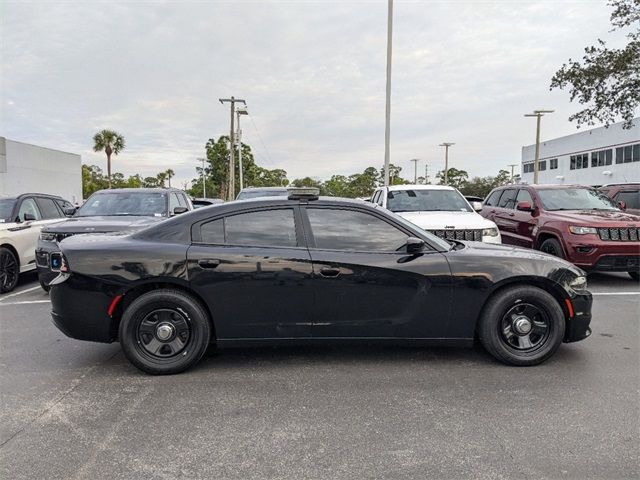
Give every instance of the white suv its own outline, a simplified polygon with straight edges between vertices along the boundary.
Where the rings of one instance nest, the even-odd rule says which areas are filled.
[[[495,223],[484,218],[476,212],[458,190],[450,186],[432,185],[398,185],[377,188],[370,201],[399,215],[423,229],[445,239],[458,240],[480,241],[490,243],[501,243],[501,237],[498,228]]]

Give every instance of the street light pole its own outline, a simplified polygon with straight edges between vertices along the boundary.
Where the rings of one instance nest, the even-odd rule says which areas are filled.
[[[228,99],[219,99],[220,103],[230,103],[230,159],[229,170],[228,193],[228,200],[232,202],[235,198],[235,168],[234,153],[235,148],[234,139],[234,131],[235,109],[235,103],[241,103],[247,105],[244,99],[237,99],[232,96]]]
[[[414,184],[417,185],[417,164],[419,160],[420,159],[415,158],[410,160],[410,161],[414,162]]]
[[[205,158],[200,158],[198,159],[202,161],[202,176],[203,194],[203,198],[207,198],[206,195],[206,190],[205,171]]]
[[[391,99],[391,79],[392,57],[392,38],[393,16],[393,0],[388,0],[388,14],[387,37],[387,54],[386,77],[386,93],[385,116],[385,151],[384,174],[384,186],[389,186],[390,152],[390,121]]]
[[[553,113],[555,110],[546,110],[540,109],[535,111],[531,114],[525,114],[524,117],[537,117],[536,126],[536,144],[535,148],[534,171],[534,178],[533,183],[536,184],[538,183],[539,170],[540,148],[540,133],[541,117],[548,113]]]
[[[455,145],[455,143],[449,142],[445,142],[439,145],[440,146],[444,146],[445,148],[445,162],[444,181],[444,185],[448,185],[448,150],[450,146]]]
[[[240,190],[244,189],[243,176],[242,150],[242,140],[241,142],[242,131],[240,125],[240,115],[248,115],[248,110],[244,107],[240,107],[236,109],[237,119],[237,140],[239,149],[238,153],[239,161],[239,174]]]
[[[514,167],[518,165],[516,164],[510,164],[507,166],[511,167],[511,172],[510,183],[513,184],[514,174]]]

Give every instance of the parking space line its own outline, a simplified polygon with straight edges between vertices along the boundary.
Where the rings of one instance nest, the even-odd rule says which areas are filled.
[[[36,286],[31,288],[7,295],[0,298],[0,302],[1,302],[6,299],[9,298],[25,293],[31,292],[41,288],[40,286]]]
[[[0,302],[0,306],[24,305],[31,304],[50,303],[50,300],[33,300],[31,301],[21,301],[4,303]]]

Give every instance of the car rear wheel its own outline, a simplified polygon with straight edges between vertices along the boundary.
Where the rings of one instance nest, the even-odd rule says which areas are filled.
[[[565,258],[565,256],[561,245],[559,241],[555,239],[551,238],[546,240],[542,243],[540,247],[540,251],[553,255],[560,258]]]
[[[9,249],[5,247],[0,247],[0,293],[4,293],[12,291],[15,287],[17,285],[20,269],[18,260],[15,254]]]
[[[149,374],[172,374],[181,372],[196,364],[202,357],[207,349],[211,335],[211,327],[206,310],[195,298],[179,290],[162,289],[143,294],[132,302],[125,310],[119,328],[119,336],[122,348],[128,360],[139,369]]]
[[[640,273],[636,271],[630,271],[628,273],[633,280],[638,281],[640,280]]]
[[[553,355],[561,343],[565,332],[565,319],[563,311],[554,297],[540,288],[528,286],[518,286],[499,291],[490,299],[483,310],[479,326],[480,341],[488,352],[503,363],[520,366],[528,366],[540,364]]]

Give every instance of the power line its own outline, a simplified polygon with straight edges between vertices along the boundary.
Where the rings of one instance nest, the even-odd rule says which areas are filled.
[[[263,140],[261,135],[256,125],[252,115],[248,115],[259,139],[263,147],[264,148],[270,163],[273,165],[274,163],[272,159],[269,151],[264,141]]]

